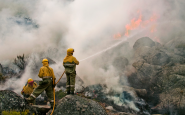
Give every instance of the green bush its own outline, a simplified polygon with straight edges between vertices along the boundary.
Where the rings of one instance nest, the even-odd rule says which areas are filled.
[[[29,110],[26,110],[22,112],[17,111],[13,110],[11,111],[2,111],[2,115],[28,115],[29,114]],[[31,114],[34,115],[36,114]]]
[[[8,76],[3,76],[2,72],[1,74],[0,72],[0,81],[5,81],[7,77]]]

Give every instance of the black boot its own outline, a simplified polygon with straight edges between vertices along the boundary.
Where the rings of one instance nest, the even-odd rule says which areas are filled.
[[[70,93],[70,91],[67,91],[67,95],[71,94]]]
[[[69,92],[73,95],[74,95],[74,91]]]
[[[55,102],[50,102],[51,108],[52,109],[53,109],[54,103]],[[56,107],[55,105],[54,110]]]
[[[33,105],[34,101],[35,101],[35,97],[34,99],[31,95],[30,97],[26,98],[25,99],[27,103]]]

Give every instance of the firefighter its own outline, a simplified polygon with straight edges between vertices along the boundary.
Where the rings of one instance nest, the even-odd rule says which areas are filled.
[[[39,85],[27,99],[28,102],[31,103],[44,91],[46,91],[46,93],[50,101],[51,108],[53,108],[54,102],[53,91],[53,87],[55,87],[55,84],[53,84],[53,80],[55,80],[56,79],[54,73],[53,69],[50,67],[49,66],[49,61],[47,59],[43,59],[42,62],[43,66],[40,69],[38,76],[43,79],[42,80],[42,81],[39,82]]]
[[[76,65],[80,64],[79,63],[79,62],[73,55],[74,50],[73,48],[69,48],[68,50],[67,48],[67,55],[64,59],[63,61],[63,65],[65,68],[65,72],[67,79],[66,86],[67,94],[74,94],[75,85],[76,69]]]
[[[28,98],[33,91],[37,86],[37,83],[35,82],[34,81],[32,78],[29,78],[27,82],[23,88],[21,92],[21,94],[25,97],[23,98]]]

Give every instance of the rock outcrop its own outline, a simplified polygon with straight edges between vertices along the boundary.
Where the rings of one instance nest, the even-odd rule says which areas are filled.
[[[151,47],[155,46],[155,42],[148,37],[143,37],[139,39],[138,39],[133,46],[133,47],[135,50],[139,48],[140,47],[146,46]]]
[[[0,113],[3,111],[7,111],[14,110],[22,112],[22,111],[29,110],[30,115],[31,114],[36,112],[31,106],[26,103],[24,99],[15,93],[15,92],[7,90],[0,90]]]
[[[135,60],[132,64],[132,65],[135,69],[134,73],[129,75],[129,81],[131,85],[135,88],[142,88],[147,90],[147,98],[144,99],[153,106],[153,111],[164,114],[168,111],[174,111],[171,113],[175,114],[179,114],[178,109],[181,108],[185,108],[184,103],[185,105],[184,96],[183,94],[185,90],[184,82],[185,80],[185,46],[185,40],[184,38],[180,38],[174,39],[170,41],[163,46],[161,45],[160,47],[155,44],[154,43],[151,39],[147,38],[139,38],[135,43],[133,47],[135,52],[134,58]],[[151,100],[156,100],[156,99],[160,101],[153,101]]]
[[[92,100],[82,97],[75,95],[67,95],[58,102],[53,115],[107,115],[107,114],[104,108],[96,102]]]

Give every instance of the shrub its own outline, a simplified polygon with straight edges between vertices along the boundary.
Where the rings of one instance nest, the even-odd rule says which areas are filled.
[[[21,112],[13,110],[11,111],[2,111],[2,115],[28,115],[29,114],[29,110],[26,110]],[[36,114],[31,114],[34,115]]]

